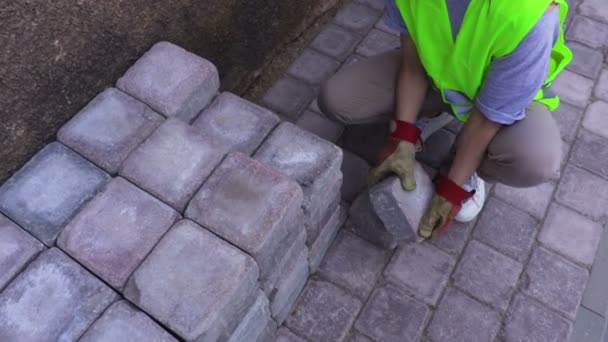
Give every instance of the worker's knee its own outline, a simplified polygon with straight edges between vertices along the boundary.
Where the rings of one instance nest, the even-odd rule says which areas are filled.
[[[347,115],[346,104],[349,100],[343,92],[343,88],[338,77],[334,76],[323,83],[317,98],[317,104],[320,110],[329,118],[335,121],[345,124],[350,124],[349,116]]]

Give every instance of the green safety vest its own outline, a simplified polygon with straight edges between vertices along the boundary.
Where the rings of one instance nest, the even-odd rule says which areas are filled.
[[[458,119],[466,122],[471,112],[461,113],[456,108],[473,105],[469,103],[451,103],[446,99],[445,90],[457,91],[474,100],[482,84],[488,69],[493,59],[511,54],[543,15],[551,3],[558,3],[560,12],[560,30],[559,37],[552,49],[550,67],[547,79],[533,100],[544,103],[553,112],[559,105],[559,97],[544,92],[556,77],[572,60],[572,51],[565,45],[564,34],[564,21],[568,12],[568,5],[565,0],[471,0],[455,42],[454,40],[446,0],[395,0],[417,50],[422,64],[445,102],[449,104]]]

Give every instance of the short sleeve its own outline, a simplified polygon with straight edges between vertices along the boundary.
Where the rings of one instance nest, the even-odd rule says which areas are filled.
[[[402,34],[408,34],[408,30],[403,19],[399,10],[394,0],[385,0],[386,6],[386,12],[383,19],[384,22],[389,28]]]

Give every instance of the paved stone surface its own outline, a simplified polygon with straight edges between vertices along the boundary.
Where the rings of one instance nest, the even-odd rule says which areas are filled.
[[[304,245],[293,259],[289,260],[281,270],[282,274],[275,286],[276,292],[273,290],[271,306],[273,317],[280,325],[288,318],[289,314],[306,284],[309,275],[308,250]]]
[[[560,97],[564,101],[578,107],[585,107],[590,97],[593,86],[593,81],[589,79],[567,70],[565,70],[559,75],[553,83],[552,88]]]
[[[340,61],[344,61],[353,51],[360,38],[348,30],[334,24],[327,26],[324,30],[320,32],[312,42],[311,47],[319,51]]]
[[[511,206],[502,201],[491,197],[481,215],[474,233],[474,237],[503,253],[517,260],[522,262],[526,259],[533,244],[536,233],[539,225],[538,221],[528,214]]]
[[[430,324],[428,329],[430,337],[436,342],[471,341],[493,341],[499,330],[501,321],[498,312],[489,307],[470,298],[461,292],[453,288],[449,288],[442,299]]]
[[[322,115],[310,110],[306,110],[298,120],[297,119],[296,125],[301,128],[331,142],[336,142],[343,132],[344,126],[336,122],[330,120]]]
[[[583,307],[582,307],[574,324],[573,331],[571,338],[572,341],[589,342],[601,341],[604,332],[606,321],[603,317]]]
[[[211,233],[189,221],[180,221],[167,233],[129,280],[125,290],[125,297],[183,338],[187,340],[205,340],[226,339],[253,303],[257,295],[258,268],[253,259]]]
[[[307,342],[302,338],[301,338],[296,335],[286,327],[282,327],[278,329],[275,342]]]
[[[567,33],[566,38],[578,41],[593,48],[601,48],[608,39],[608,25],[604,24],[583,16],[575,16]]]
[[[367,5],[368,6],[376,10],[383,10],[385,6],[385,2],[382,0],[356,0],[356,2]]]
[[[564,141],[568,142],[572,142],[576,137],[576,133],[582,118],[582,110],[578,108],[563,102],[557,110],[553,112],[553,116],[560,130],[561,136]]]
[[[248,154],[252,154],[261,143],[266,136],[279,122],[279,118],[269,110],[241,98],[229,92],[224,92],[215,98],[211,105],[194,121],[193,126],[197,128],[206,137],[227,152],[242,152]]]
[[[265,95],[262,101],[264,105],[280,114],[285,118],[291,121],[295,122],[304,110],[313,99],[316,96],[313,88],[303,82],[290,77],[286,77],[276,82],[268,91]]]
[[[381,13],[368,7],[357,3],[350,3],[339,11],[335,19],[336,23],[361,35],[365,34],[373,27]]]
[[[52,143],[41,150],[16,174],[0,187],[0,211],[48,246],[52,246],[61,230],[81,207],[103,187],[109,179],[109,175],[59,143]]]
[[[608,69],[604,69],[601,74],[594,91],[594,95],[599,98],[605,101],[608,101]]]
[[[158,112],[168,117],[176,117],[189,122],[206,106],[216,94],[219,88],[219,80],[218,71],[212,63],[177,46],[167,42],[161,42],[156,44],[137,61],[117,82],[117,87],[122,90],[147,104]]]
[[[572,328],[572,324],[567,320],[553,311],[548,309],[537,302],[525,296],[518,294],[515,298],[511,307],[505,324],[504,333],[504,341],[555,342],[568,341]]]
[[[523,269],[523,265],[476,241],[471,241],[464,253],[462,258],[453,275],[454,285],[481,301],[501,310],[506,309],[515,290],[520,274]]]
[[[583,296],[582,304],[587,308],[605,317],[608,317],[608,293],[605,289],[608,282],[608,234],[604,232],[602,236],[596,257],[596,259],[591,270],[589,280]]]
[[[579,137],[573,148],[571,159],[573,163],[597,174],[604,178],[608,178],[608,149],[606,148],[608,141],[608,139],[589,132],[585,130],[580,130]]]
[[[388,33],[392,34],[396,36],[399,36],[399,32],[396,31],[392,29],[386,24],[384,20],[384,16],[376,23],[375,28],[376,28],[385,32]]]
[[[576,262],[589,266],[593,263],[600,240],[602,232],[602,226],[571,210],[558,204],[554,204],[551,208],[538,238],[543,245],[563,255]]]
[[[552,199],[556,186],[553,182],[548,182],[529,188],[515,188],[500,184],[497,184],[494,190],[496,196],[515,207],[525,211],[538,219],[542,219],[543,218]]]
[[[197,190],[221,160],[223,156],[222,152],[215,142],[206,138],[196,129],[177,119],[169,119],[164,123],[137,149],[130,155],[121,168],[119,174],[127,179],[170,205],[181,213],[189,201]]]
[[[269,324],[271,319],[270,312],[269,303],[263,292],[260,291],[255,302],[249,309],[243,319],[232,334],[228,342],[242,342],[261,341],[260,338],[264,337],[265,327]]]
[[[361,332],[377,341],[390,342],[410,342],[419,341],[422,333],[425,322],[429,319],[430,309],[425,305],[416,301],[392,285],[388,285],[376,289],[355,323],[355,327]]]
[[[568,43],[568,45],[572,51],[574,56],[573,60],[567,69],[592,79],[597,78],[602,68],[604,57],[602,52],[574,42]]]
[[[350,151],[343,150],[343,161],[341,169],[343,176],[343,181],[341,190],[342,198],[348,202],[352,202],[358,194],[359,194],[364,190],[367,185],[367,180],[370,168],[370,165],[364,160]]]
[[[310,273],[315,273],[319,267],[323,259],[335,238],[340,228],[344,225],[347,215],[347,208],[343,205],[339,205],[339,206],[330,210],[329,216],[322,225],[320,232],[315,241],[311,244],[310,249],[309,261],[310,267]]]
[[[428,304],[435,305],[447,283],[455,263],[454,259],[449,255],[429,244],[407,244],[400,247],[387,267],[384,272],[384,276],[391,282],[403,287],[408,290],[416,297]]]
[[[104,313],[87,331],[78,341],[85,342],[105,342],[128,341],[172,342],[177,342],[177,340],[151,319],[147,315],[123,300],[122,300],[111,305]]]
[[[85,331],[117,297],[112,290],[55,247],[43,253],[0,294],[0,341],[54,341],[58,340],[73,341],[82,335]]]
[[[559,311],[571,318],[575,317],[579,305],[581,301],[584,289],[588,276],[588,271],[567,261],[567,260],[549,251],[542,248],[537,248],[533,254],[525,272],[523,289],[525,293],[539,300],[549,307]]]
[[[348,340],[348,342],[373,342],[372,340],[368,338],[364,335],[355,331],[356,332],[353,332]]]
[[[163,117],[153,111],[150,107],[115,88],[109,88],[97,96],[66,125],[58,132],[58,140],[74,150],[111,174],[116,174],[120,165],[135,148],[140,144],[161,124]]]
[[[284,254],[288,246],[281,243],[287,236],[301,228],[302,191],[296,183],[270,167],[237,152],[229,155],[218,167],[192,200],[186,212],[186,217],[190,218],[251,255],[259,265],[262,277],[266,277],[277,265],[280,259],[276,257]]]
[[[386,253],[377,247],[347,231],[342,231],[338,235],[323,261],[319,270],[320,275],[334,283],[348,290],[362,300],[366,298],[372,290],[381,271],[386,261]]]
[[[286,323],[287,327],[300,335],[305,337],[312,342],[335,341],[340,341],[347,337],[350,328],[361,307],[361,302],[341,289],[330,283],[322,280],[311,279],[306,286],[303,292],[298,300],[292,313]]]
[[[605,209],[608,205],[608,182],[601,178],[586,171],[573,166],[567,166],[562,174],[561,181],[557,191],[556,197],[557,201],[597,220],[601,219],[606,214]]]
[[[381,30],[376,29],[372,29],[363,40],[356,50],[356,53],[365,57],[368,57],[399,48],[401,44],[399,37]]]
[[[329,78],[338,68],[340,66],[340,62],[316,51],[311,49],[305,49],[301,55],[292,63],[288,70],[288,74],[313,86],[318,85]]]
[[[601,0],[586,0],[581,3],[579,10],[582,14],[588,16],[597,20],[604,23],[608,23],[608,8],[605,3]]]
[[[44,245],[0,213],[0,291],[39,253],[44,249]]]
[[[601,101],[596,101],[588,107],[586,111],[583,119],[582,126],[589,131],[604,137],[608,139],[608,124],[605,117],[608,117],[608,103]]]
[[[463,249],[469,237],[473,227],[477,221],[473,221],[468,223],[464,223],[454,222],[450,227],[447,232],[442,235],[438,238],[429,242],[424,243],[431,243],[444,251],[454,255],[459,255]]]
[[[131,274],[179,217],[177,212],[162,202],[146,193],[122,178],[115,178],[108,185],[105,190],[88,203],[79,213],[65,228],[57,241],[59,247],[110,285],[118,289],[122,288]]]

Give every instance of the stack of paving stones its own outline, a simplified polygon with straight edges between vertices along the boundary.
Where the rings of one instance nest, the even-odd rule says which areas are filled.
[[[45,147],[0,188],[0,341],[228,341],[232,342],[273,341],[278,327],[287,319],[310,274],[315,272],[346,219],[346,207],[341,199],[343,151],[330,142],[287,122],[283,122],[271,111],[227,92],[218,94],[219,80],[215,65],[172,44],[163,42],[156,44],[118,80],[117,87],[104,90],[59,131],[58,140]]]

